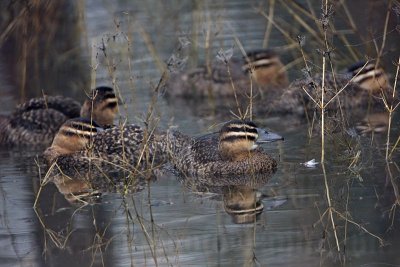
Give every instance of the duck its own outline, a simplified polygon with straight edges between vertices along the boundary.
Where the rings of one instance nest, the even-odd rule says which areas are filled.
[[[33,98],[22,104],[18,105],[11,115],[0,117],[0,145],[14,146],[33,145],[49,145],[62,124],[69,119],[82,116],[91,119],[96,119],[104,126],[111,125],[118,112],[118,100],[112,88],[104,86],[100,86],[92,90],[90,99],[86,99],[82,107],[79,102],[71,98],[62,96],[47,96],[39,98]]]
[[[81,172],[88,172],[90,165],[100,170],[121,169],[135,171],[142,171],[156,168],[168,162],[181,172],[194,175],[236,175],[258,173],[275,173],[277,165],[276,161],[257,145],[261,143],[283,140],[280,135],[259,128],[251,121],[234,120],[225,124],[218,133],[213,133],[194,138],[175,130],[159,131],[149,131],[135,124],[116,126],[106,129],[94,125],[92,121],[82,118],[70,119],[60,128],[51,145],[43,154],[48,166],[55,165],[63,171],[71,171],[75,176]]]
[[[218,133],[212,133],[198,137],[190,137],[178,131],[169,131],[166,136],[168,147],[169,161],[173,166],[177,170],[185,175],[200,177],[210,176],[214,177],[229,176],[235,176],[257,174],[273,174],[277,169],[277,162],[261,148],[257,144],[283,140],[282,136],[257,127],[253,121],[243,120],[233,120],[224,124]],[[216,179],[215,184],[219,183]]]
[[[230,59],[223,62],[219,61],[213,63],[210,69],[205,66],[201,66],[183,73],[172,73],[170,79],[166,82],[165,89],[165,96],[170,97],[197,98],[210,96],[219,97],[227,97],[236,95],[241,96],[247,96],[250,92],[250,88],[253,87],[254,93],[258,92],[262,93],[273,88],[281,88],[288,85],[288,78],[284,67],[277,53],[269,49],[263,49],[261,50],[255,50],[247,53],[243,60],[235,58]],[[233,91],[232,83],[236,87]]]
[[[393,88],[390,86],[388,77],[384,70],[373,62],[360,61],[349,67],[346,72],[340,75],[334,75],[328,72],[325,77],[325,89],[324,102],[326,111],[331,111],[361,109],[384,110],[384,103],[382,96],[390,103],[399,99],[397,95],[393,98]],[[293,114],[303,116],[308,112],[317,109],[321,99],[322,76],[318,74],[311,78],[297,80],[291,83],[288,88],[284,90],[280,96],[276,95],[270,103],[266,105],[269,113],[282,114]]]
[[[57,169],[53,175],[61,173],[71,177],[82,177],[90,175],[95,176],[101,173],[109,173],[123,171],[132,172],[136,172],[149,169],[155,166],[160,165],[167,159],[161,151],[165,151],[166,144],[163,135],[157,135],[152,133],[135,124],[113,126],[108,128],[103,128],[97,124],[94,120],[83,118],[75,118],[66,121],[61,127],[55,136],[51,145],[44,151],[43,156],[48,167]]]

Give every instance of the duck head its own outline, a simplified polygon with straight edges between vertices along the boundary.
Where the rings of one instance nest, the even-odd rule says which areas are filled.
[[[115,94],[114,90],[110,87],[103,86],[95,88],[91,93],[90,99],[86,100],[83,105],[80,113],[81,117],[89,119],[95,120],[98,124],[103,126],[112,125],[115,118],[118,112],[118,99]]]
[[[288,85],[288,78],[284,66],[280,60],[279,56],[274,52],[270,50],[258,50],[247,53],[245,60],[245,63],[242,68],[245,72],[250,72],[256,83],[261,86],[271,85],[274,86],[284,86]]]
[[[372,93],[379,93],[382,89],[384,90],[389,87],[389,83],[387,75],[384,70],[380,67],[376,66],[374,62],[367,63],[362,61],[355,64],[348,68],[348,72],[353,76],[353,83],[357,84],[359,87]]]
[[[103,130],[97,124],[97,123],[88,119],[80,118],[75,118],[67,121],[62,125],[58,132],[55,136],[51,145],[44,153],[45,159],[49,162],[53,162],[55,158],[61,155],[67,155],[79,151],[86,149],[90,143],[91,138],[93,138],[96,134]]]
[[[255,123],[251,121],[234,120],[225,124],[221,129],[219,135],[219,150],[221,155],[223,159],[228,160],[235,161],[249,156],[249,152],[250,152],[257,148],[259,143],[264,143],[277,141],[284,139],[280,135],[273,133],[257,127]]]

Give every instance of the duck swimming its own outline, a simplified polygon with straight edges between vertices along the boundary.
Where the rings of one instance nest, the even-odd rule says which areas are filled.
[[[263,151],[263,149],[258,147],[258,143],[272,142],[284,139],[280,136],[257,127],[254,123],[250,121],[235,120],[224,124],[218,134],[214,133],[196,138],[192,138],[177,131],[170,131],[168,134],[168,149],[170,161],[176,169],[186,175],[203,176],[213,176],[257,174],[258,173],[272,174],[276,171],[277,165],[276,161],[270,156]]]
[[[327,74],[325,78],[325,93],[324,98],[325,110],[330,111],[360,109],[370,108],[384,110],[384,105],[383,96],[390,102],[394,101],[392,96],[393,90],[390,86],[388,78],[384,70],[373,63],[360,62],[348,68],[347,72],[343,75],[339,75]],[[267,105],[270,113],[291,114],[304,115],[307,110],[313,110],[320,104],[321,96],[322,78],[319,74],[312,78],[294,81],[281,96],[275,97],[271,104]]]
[[[121,165],[123,169],[140,170],[155,166],[159,166],[169,161],[173,164],[176,169],[183,173],[195,175],[221,175],[263,173],[275,173],[277,164],[275,160],[258,147],[258,143],[271,142],[284,139],[280,136],[266,131],[257,127],[253,122],[236,120],[226,123],[218,134],[215,133],[196,138],[192,138],[177,131],[169,131],[158,133],[148,132],[136,125],[117,126],[103,130],[87,120],[79,118],[67,121],[60,129],[51,146],[44,152],[44,156],[49,166],[55,163],[63,170],[71,170],[75,172],[87,172],[89,163],[101,169],[105,167],[118,169]]]
[[[68,97],[56,96],[46,96],[43,98],[34,98],[18,106],[11,115],[0,117],[0,144],[7,145],[39,145],[50,144],[58,130],[65,121],[71,118],[82,116],[91,119],[96,119],[100,121],[102,125],[111,125],[118,111],[118,101],[112,88],[102,86],[92,90],[92,99],[86,100],[82,107],[78,102]]]
[[[165,142],[161,136],[147,132],[138,125],[134,125],[116,126],[105,129],[98,126],[94,121],[82,118],[69,119],[64,123],[56,135],[50,147],[43,153],[48,166],[55,165],[63,173],[69,176],[74,177],[93,171],[93,173],[123,170],[132,171],[143,170],[145,166],[153,167],[158,165],[166,160],[162,153]]]
[[[244,96],[249,93],[251,87],[258,88],[253,91],[258,92],[268,91],[273,88],[287,86],[288,80],[284,67],[277,54],[271,50],[258,50],[247,53],[245,60],[232,59],[225,63],[221,62],[215,62],[209,70],[207,67],[200,67],[185,73],[176,73],[172,74],[170,79],[167,83],[165,92],[166,96],[183,97],[187,97],[224,96],[234,96],[234,91],[232,87],[233,82],[236,94]]]

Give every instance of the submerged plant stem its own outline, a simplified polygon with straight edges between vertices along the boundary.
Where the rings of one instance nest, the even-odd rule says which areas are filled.
[[[386,152],[386,159],[387,161],[390,157],[391,159],[392,154],[396,148],[399,143],[400,139],[400,134],[396,142],[390,151],[390,154],[389,152],[390,140],[390,136],[393,113],[397,108],[399,104],[400,103],[391,103],[391,106],[385,105],[389,113],[389,117],[387,133]],[[399,76],[400,64],[400,55],[398,58],[396,72],[393,88],[392,97],[392,99],[395,99],[396,93],[397,81]]]
[[[336,226],[333,215],[333,211],[334,209],[331,202],[330,191],[328,183],[327,175],[325,167],[325,163],[321,163],[322,168],[323,172],[325,188],[328,205],[329,218],[330,218],[334,234],[336,243],[337,251],[340,252],[340,248],[338,236],[336,228]]]

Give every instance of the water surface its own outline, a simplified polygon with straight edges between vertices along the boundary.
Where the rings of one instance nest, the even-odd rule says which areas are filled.
[[[256,189],[265,208],[255,223],[237,224],[225,210],[221,195],[213,193],[202,194],[185,186],[172,173],[136,189],[134,193],[107,192],[91,204],[84,206],[72,204],[58,191],[54,184],[41,185],[46,170],[36,160],[43,148],[0,148],[0,193],[1,197],[0,238],[0,261],[3,266],[270,266],[399,266],[400,224],[396,191],[399,185],[399,153],[396,149],[392,161],[385,161],[386,135],[354,136],[335,134],[327,138],[326,150],[327,163],[310,169],[300,164],[314,158],[320,162],[321,150],[320,135],[309,138],[307,122],[285,118],[273,118],[258,113],[254,119],[261,125],[285,136],[285,142],[263,146],[279,163],[278,171],[269,181]],[[186,68],[194,66],[219,50],[234,47],[235,54],[241,54],[234,36],[238,38],[246,50],[263,47],[267,19],[256,10],[269,10],[257,1],[196,2],[188,1],[149,1],[137,3],[87,0],[85,4],[82,42],[94,51],[83,54],[86,73],[92,80],[85,83],[114,85],[123,101],[121,108],[121,118],[138,124],[144,119],[151,101],[153,92],[164,70],[162,63],[174,54],[180,58],[188,57]],[[168,102],[160,94],[157,99],[154,117],[160,129],[175,125],[186,134],[197,135],[217,130],[220,123],[233,117],[227,112],[221,112],[208,102],[199,106],[180,100]],[[272,30],[268,47],[280,47],[286,64],[300,56],[297,49],[286,49],[287,42],[278,31]],[[11,83],[10,88],[1,89],[0,93],[11,103],[1,107],[1,114],[8,114],[18,98]],[[298,78],[303,64],[299,61],[289,70],[291,79]],[[396,114],[391,138],[392,142],[399,134],[399,120]],[[328,212],[327,187],[329,191],[336,233]],[[181,51],[178,37],[187,38],[192,44]],[[305,34],[297,22],[293,21],[292,35]],[[390,49],[383,60],[391,62],[396,60],[389,56],[397,52]],[[208,30],[213,40],[208,50],[206,43]],[[314,4],[314,11],[319,13],[319,2]],[[276,15],[284,8],[277,4]],[[88,62],[97,69],[90,69]],[[394,67],[388,71],[394,73]]]

